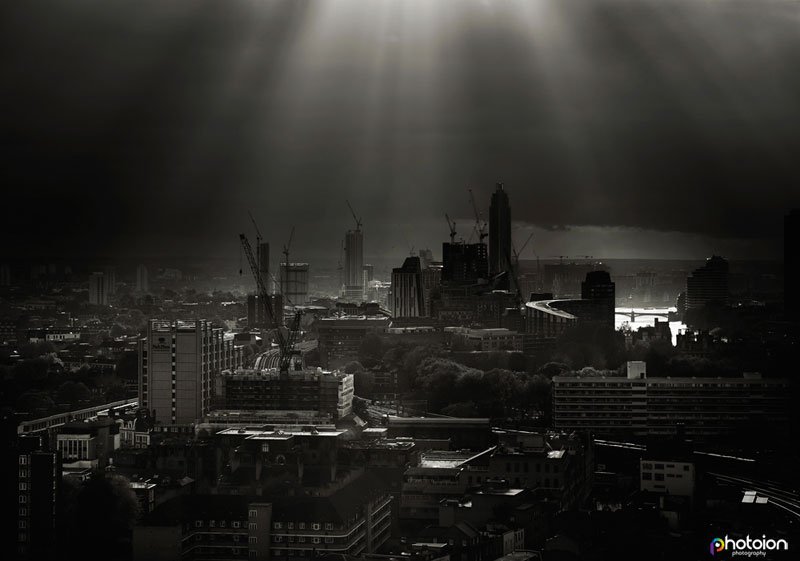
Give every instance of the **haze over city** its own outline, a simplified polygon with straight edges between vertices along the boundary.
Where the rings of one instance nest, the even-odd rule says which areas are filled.
[[[700,258],[715,250],[735,258],[777,258],[780,254],[780,216],[797,202],[800,99],[800,78],[784,69],[800,67],[796,5],[781,1],[488,1],[188,2],[65,2],[45,0],[4,6],[0,68],[8,107],[2,118],[4,183],[7,187],[5,236],[25,230],[9,250],[18,254],[106,256],[122,251],[143,256],[228,255],[237,251],[236,235],[251,208],[269,239],[285,241],[292,225],[298,226],[296,249],[314,259],[338,250],[332,236],[349,222],[343,199],[352,200],[372,237],[367,251],[402,256],[409,247],[435,247],[445,230],[443,212],[466,224],[471,218],[467,187],[486,197],[498,180],[513,189],[520,240],[533,228],[538,255],[587,254],[611,258]]]

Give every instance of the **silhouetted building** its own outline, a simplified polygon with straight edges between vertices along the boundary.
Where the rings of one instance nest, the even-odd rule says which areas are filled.
[[[89,303],[93,305],[107,306],[109,302],[108,286],[105,273],[101,272],[93,272],[89,278]]]
[[[213,375],[223,370],[240,366],[242,358],[241,348],[234,346],[233,334],[225,334],[221,328],[214,328],[208,320],[173,321],[149,320],[147,336],[139,341],[139,405],[150,411],[156,422],[163,424],[190,424],[203,417],[210,407]]]
[[[606,271],[592,271],[587,273],[585,281],[581,284],[581,298],[588,301],[586,314],[589,320],[600,326],[613,330],[615,325],[615,283],[611,281],[610,274]]]
[[[106,294],[110,297],[116,293],[116,269],[112,266],[106,266],[103,271],[104,275]]]
[[[345,289],[348,294],[352,293],[363,292],[363,270],[364,266],[363,257],[363,233],[361,229],[347,230],[345,238]]]
[[[272,289],[268,288],[273,285],[272,277],[270,275],[270,247],[268,242],[260,242],[257,249],[258,255],[257,263],[261,277],[268,291]]]
[[[800,239],[800,209],[793,209],[784,219],[784,296],[787,315],[796,320],[800,309],[800,248],[797,244],[797,240]]]
[[[417,317],[425,315],[425,300],[423,290],[422,270],[419,257],[412,256],[405,259],[402,267],[394,268],[392,272],[392,280],[391,311],[393,317]]]
[[[250,329],[257,328],[274,329],[277,325],[283,325],[283,298],[281,294],[270,294],[268,296],[275,318],[273,318],[268,309],[266,303],[262,305],[258,295],[248,295],[247,300],[247,310],[248,326]]]
[[[511,262],[511,215],[508,194],[504,191],[502,183],[498,183],[496,189],[491,198],[489,226],[489,247],[490,273],[495,274],[510,270]]]
[[[16,529],[17,557],[25,559],[37,559],[56,558],[56,537],[59,505],[57,503],[60,492],[62,476],[60,453],[47,451],[39,436],[26,435],[18,437],[17,446],[13,458],[18,468],[17,487],[18,497],[9,497],[17,507]]]
[[[486,245],[482,243],[469,244],[463,243],[443,243],[443,266],[441,279],[442,283],[463,284],[475,284],[481,279],[487,279],[489,275],[489,264]]]
[[[145,293],[149,292],[148,270],[146,266],[142,264],[137,266],[136,273],[136,292],[141,293]]]
[[[389,318],[381,316],[350,316],[338,318],[321,318],[313,324],[318,333],[320,359],[322,367],[329,368],[334,363],[342,363],[348,360],[358,360],[359,350],[366,335],[370,333],[384,333],[391,323]]]
[[[304,305],[308,303],[308,290],[309,268],[308,263],[280,263],[280,292],[285,299],[288,305]]]
[[[729,296],[729,266],[727,260],[718,256],[713,256],[706,261],[704,266],[693,271],[687,279],[686,304],[686,310],[701,308],[710,303],[727,304]]]

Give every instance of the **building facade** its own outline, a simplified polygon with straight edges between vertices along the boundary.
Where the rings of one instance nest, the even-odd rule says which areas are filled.
[[[280,292],[285,299],[288,305],[306,305],[309,301],[308,289],[309,277],[309,267],[308,263],[280,263]]]
[[[244,410],[313,411],[329,415],[336,420],[351,414],[354,388],[352,375],[337,371],[332,372],[319,369],[309,369],[280,373],[277,369],[261,370],[225,370],[214,378],[215,401],[228,410]]]
[[[425,315],[425,299],[421,265],[419,257],[407,257],[401,267],[392,270],[391,306],[392,317],[419,317]]]
[[[711,256],[703,267],[694,270],[687,279],[686,302],[685,306],[687,310],[702,308],[710,303],[727,304],[729,296],[729,266],[727,260],[718,256]]]
[[[695,437],[709,437],[726,434],[732,434],[749,426],[782,427],[788,421],[789,403],[787,397],[790,385],[786,379],[766,379],[753,375],[746,375],[740,378],[705,377],[701,378],[647,378],[645,370],[630,368],[627,376],[554,376],[553,381],[554,426],[560,430],[586,430],[605,435],[674,435],[679,425],[683,425],[686,434]]]
[[[355,230],[347,230],[345,237],[345,280],[345,290],[354,293],[359,292],[363,292],[363,272],[364,268],[363,251],[363,233],[360,228]]]
[[[497,183],[496,189],[491,198],[489,224],[489,250],[490,270],[491,274],[498,274],[505,271],[509,271],[511,267],[511,215],[508,195],[504,190],[502,183]]]
[[[190,424],[203,417],[210,408],[213,375],[223,370],[241,366],[242,357],[241,348],[234,346],[233,334],[225,334],[221,328],[214,328],[208,320],[171,321],[150,320],[146,337],[139,341],[139,404],[149,411],[155,422],[163,424]]]
[[[109,303],[108,283],[104,272],[93,272],[89,278],[89,303],[93,305],[107,306]]]

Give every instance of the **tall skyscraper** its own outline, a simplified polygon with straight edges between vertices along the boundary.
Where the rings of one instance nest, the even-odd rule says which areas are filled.
[[[489,258],[490,272],[494,275],[510,270],[511,262],[511,217],[509,199],[507,194],[504,190],[502,183],[497,183],[496,190],[491,196],[489,228]]]
[[[359,287],[363,292],[363,269],[364,265],[363,258],[363,231],[359,229],[347,231],[345,239],[345,285],[347,293]]]
[[[149,292],[149,286],[148,271],[146,266],[142,264],[137,266],[136,273],[136,292],[143,294]]]
[[[266,287],[270,287],[274,285],[270,273],[270,250],[269,243],[265,242],[260,242],[257,249],[258,255],[258,266],[261,277]]]
[[[224,369],[241,366],[241,350],[234,346],[233,334],[225,334],[221,328],[214,328],[208,320],[177,321],[149,320],[147,336],[139,341],[139,405],[150,412],[157,422],[164,424],[187,424],[195,422],[208,412],[210,405],[212,380],[214,375]]]
[[[791,315],[793,320],[797,320],[797,315],[800,311],[800,254],[800,248],[796,242],[800,236],[800,209],[793,209],[784,219],[784,294],[785,306],[787,315]]]
[[[703,267],[696,269],[687,279],[686,310],[701,308],[710,303],[727,304],[729,295],[729,268],[728,261],[719,256],[711,256]]]
[[[393,317],[419,317],[425,315],[425,300],[423,290],[422,270],[419,257],[412,256],[405,259],[402,267],[392,269],[392,285],[391,308]]]
[[[587,273],[585,280],[581,285],[581,298],[588,301],[589,311],[587,315],[589,319],[599,325],[613,330],[615,325],[615,283],[611,281],[611,277],[607,271],[599,270]]]
[[[106,266],[103,271],[105,275],[106,294],[110,297],[116,293],[116,271],[115,267],[111,266]]]
[[[304,305],[308,303],[308,293],[309,263],[280,263],[280,292],[286,301],[288,305]]]
[[[93,272],[89,278],[89,303],[94,305],[107,306],[109,302],[107,289],[108,287],[105,273],[101,272]]]

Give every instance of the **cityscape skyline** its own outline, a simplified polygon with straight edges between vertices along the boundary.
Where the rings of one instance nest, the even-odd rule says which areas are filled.
[[[105,559],[112,561],[679,561],[757,557],[770,561],[793,559],[800,540],[800,378],[796,375],[800,344],[800,0],[41,0],[9,1],[0,8],[0,79],[5,103],[0,118],[0,181],[4,185],[0,259],[0,430],[5,437],[0,469],[2,559]]]

